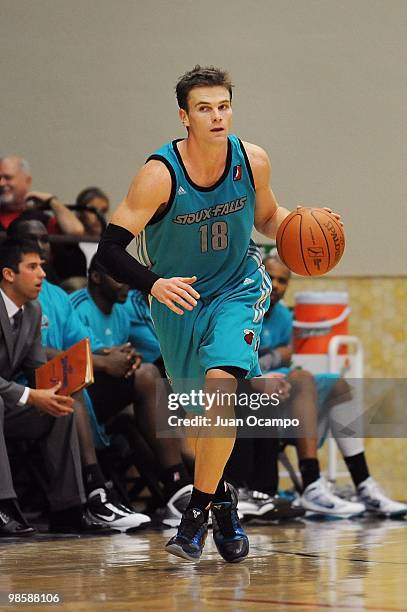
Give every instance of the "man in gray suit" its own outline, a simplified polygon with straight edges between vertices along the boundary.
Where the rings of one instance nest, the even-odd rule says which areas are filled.
[[[8,240],[0,246],[0,536],[21,536],[30,535],[36,531],[27,524],[20,511],[16,499],[5,442],[5,438],[19,438],[38,439],[44,459],[47,472],[47,495],[50,506],[50,531],[61,533],[89,533],[106,531],[104,526],[92,522],[84,511],[85,498],[82,480],[79,450],[71,397],[56,395],[61,383],[50,389],[33,389],[35,369],[45,362],[46,358],[41,343],[41,309],[37,299],[44,276],[40,251],[35,243]],[[19,374],[24,374],[30,385],[25,386],[17,382]]]

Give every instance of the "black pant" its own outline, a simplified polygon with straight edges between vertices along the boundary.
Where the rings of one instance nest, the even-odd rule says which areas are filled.
[[[280,440],[276,438],[237,438],[234,448],[225,469],[225,475],[226,479],[236,486],[247,486],[252,490],[258,490],[273,495],[277,492],[278,484],[278,455],[280,447]]]
[[[102,372],[95,372],[95,382],[87,389],[92,401],[96,416],[99,422],[104,424],[107,423],[126,407],[134,402],[135,396],[134,377],[124,378],[120,378],[111,376]]]

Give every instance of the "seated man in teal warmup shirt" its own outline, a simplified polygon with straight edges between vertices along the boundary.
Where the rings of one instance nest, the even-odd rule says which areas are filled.
[[[144,451],[149,452],[158,476],[164,485],[164,495],[167,505],[164,521],[172,526],[177,526],[181,517],[180,510],[189,498],[191,491],[191,480],[182,458],[180,440],[175,438],[156,438],[156,390],[163,384],[160,371],[154,363],[144,363],[127,378],[113,376],[104,372],[95,372],[95,384],[89,390],[98,420],[110,427],[114,427],[119,414],[129,405],[133,406],[132,420],[136,426],[125,428],[129,436],[136,435],[138,444],[140,432],[147,445]],[[69,296],[74,309],[87,329],[91,329],[98,339],[107,348],[125,344],[132,336],[132,323],[125,305],[128,295],[128,285],[119,283],[100,269],[95,256],[90,263],[88,278],[88,287],[75,291]],[[136,337],[136,348],[140,348]],[[128,439],[132,447],[132,439]]]
[[[297,385],[299,409],[307,420],[314,418],[317,422],[319,446],[323,444],[329,429],[338,445],[356,488],[358,500],[368,512],[381,516],[400,516],[407,513],[407,505],[391,500],[381,492],[375,480],[370,476],[365,456],[363,439],[341,436],[342,422],[352,422],[355,409],[352,400],[350,389],[345,380],[336,374],[318,374],[313,378],[316,386],[316,395],[312,402],[311,384],[311,374],[303,370],[290,370],[292,350],[291,346],[293,325],[292,312],[281,302],[287,289],[291,273],[278,256],[277,252],[274,252],[263,261],[272,282],[271,306],[264,318],[259,351],[259,361],[263,372],[278,372],[287,375],[287,380]],[[341,504],[332,494],[319,476],[319,468],[315,453],[301,454],[300,450],[305,441],[298,439],[295,441],[300,460],[300,468],[304,481],[304,490],[301,501],[305,509],[322,512],[326,514],[336,513],[336,505],[339,514],[352,514],[352,508]]]

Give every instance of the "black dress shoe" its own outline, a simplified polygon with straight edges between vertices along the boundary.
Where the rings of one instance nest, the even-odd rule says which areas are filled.
[[[98,523],[94,521],[88,516],[86,511],[82,511],[79,517],[73,512],[70,518],[68,511],[65,511],[51,513],[49,519],[49,533],[67,534],[90,535],[110,535],[120,533],[118,530],[112,529],[104,524]]]
[[[14,500],[2,500],[0,503],[0,537],[25,537],[30,536],[36,533],[35,529],[27,524]]]

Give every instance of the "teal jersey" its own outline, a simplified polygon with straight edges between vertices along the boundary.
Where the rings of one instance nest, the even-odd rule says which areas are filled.
[[[270,313],[266,313],[263,319],[263,325],[260,340],[260,348],[274,349],[281,346],[291,345],[293,329],[293,314],[285,305],[280,302],[277,302],[272,309]]]
[[[104,314],[99,308],[93,300],[87,288],[83,288],[73,292],[69,297],[76,312],[84,325],[88,330],[92,330],[93,334],[102,345],[109,348],[114,346],[121,345],[129,341],[130,329],[130,319],[123,304],[114,304],[111,314]]]
[[[96,338],[92,330],[84,325],[74,309],[67,293],[57,286],[44,279],[39,296],[42,311],[41,332],[43,346],[53,348],[60,351],[65,350],[85,337],[89,337],[92,353],[102,350],[105,345]],[[95,446],[103,448],[110,444],[103,427],[97,421],[90,398],[85,388],[83,395],[89,415],[94,437]]]
[[[88,336],[90,340],[92,353],[101,350],[105,345],[98,341],[91,329],[85,327],[81,321],[73,308],[68,295],[59,287],[51,283],[44,279],[39,296],[42,312],[41,333],[43,346],[53,348],[62,351],[66,349]]]
[[[162,161],[169,170],[172,180],[171,196],[164,211],[150,221],[144,230],[136,238],[136,249],[138,261],[162,277],[182,276],[187,277],[196,275],[198,279],[194,286],[203,298],[213,297],[237,286],[242,280],[255,272],[259,266],[259,257],[251,237],[254,222],[255,192],[253,177],[247,155],[242,143],[235,135],[229,135],[227,156],[224,173],[212,187],[202,187],[194,183],[187,173],[178,149],[178,140],[164,145],[149,158]]]
[[[129,316],[131,327],[129,340],[136,349],[142,354],[144,363],[151,363],[157,360],[161,355],[159,343],[151,316],[150,309],[142,292],[135,290],[130,290],[124,306]]]

